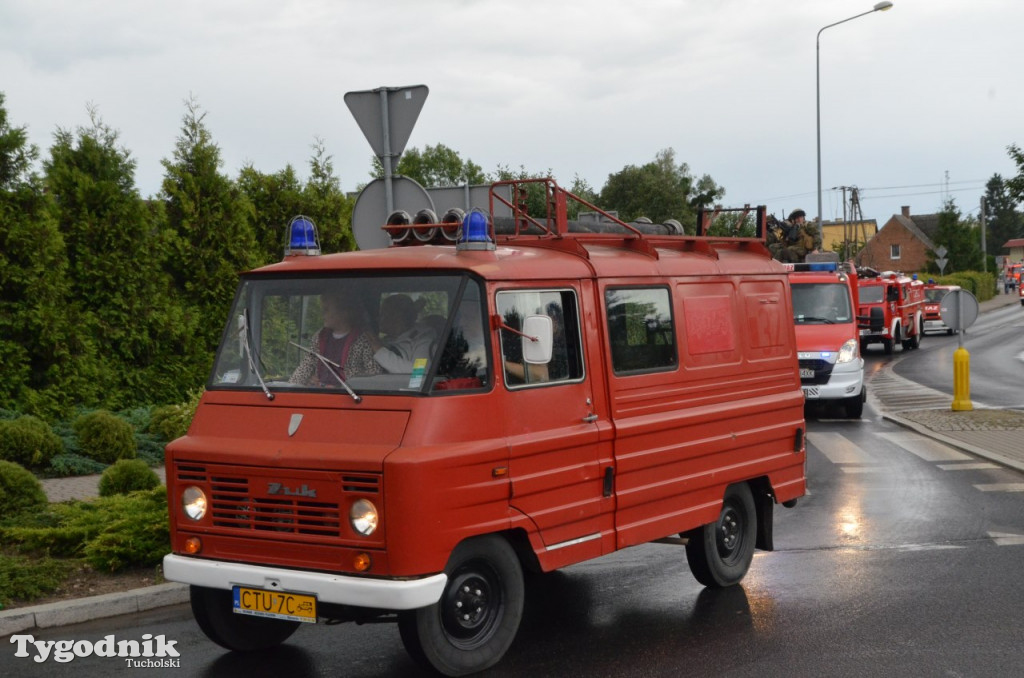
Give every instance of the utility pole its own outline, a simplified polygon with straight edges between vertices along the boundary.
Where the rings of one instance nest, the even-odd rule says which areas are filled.
[[[983,272],[987,272],[987,256],[986,233],[986,209],[985,198],[983,195],[980,200],[980,210],[979,214],[981,235],[981,248],[983,260]]]

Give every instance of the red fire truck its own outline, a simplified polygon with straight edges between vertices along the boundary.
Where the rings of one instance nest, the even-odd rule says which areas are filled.
[[[516,211],[502,223],[493,207],[508,195],[491,189],[488,209],[471,209],[451,243],[451,224],[387,220],[395,247],[319,256],[312,223],[297,217],[284,261],[243,274],[210,377],[188,433],[166,448],[172,551],[164,560],[164,577],[191,585],[191,607],[201,630],[213,641],[236,652],[260,650],[282,643],[303,623],[396,620],[402,641],[415,660],[445,675],[465,675],[498,663],[516,635],[524,604],[524,570],[549,571],[649,541],[681,545],[696,580],[709,587],[733,586],[747,574],[755,548],[773,550],[773,506],[792,506],[805,492],[805,428],[788,278],[760,239],[662,235],[602,212],[600,229],[576,230],[566,216],[570,194],[542,179],[550,213],[536,217]],[[375,364],[385,308],[398,296],[410,297],[418,311],[412,329],[398,335],[415,340],[394,370]],[[757,208],[763,234],[765,208]]]
[[[842,403],[848,418],[860,418],[867,393],[864,384],[864,361],[860,353],[859,334],[856,312],[858,305],[857,273],[852,265],[840,266],[837,255],[823,255],[809,254],[805,263],[788,264],[793,304],[794,319],[802,388],[809,403]]]
[[[948,292],[960,289],[958,285],[937,285],[933,280],[929,280],[925,285],[924,323],[923,332],[926,333],[931,330],[944,331],[948,334],[953,334],[954,330],[945,325],[940,312],[941,300]]]
[[[924,321],[924,285],[921,281],[896,272],[878,272],[871,269],[860,269],[858,273],[860,341],[862,353],[871,343],[882,343],[885,354],[892,354],[895,345],[899,344],[906,350],[918,348],[923,333]]]

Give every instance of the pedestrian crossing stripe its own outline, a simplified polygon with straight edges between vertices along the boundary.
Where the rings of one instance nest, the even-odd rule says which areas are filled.
[[[938,468],[945,471],[974,470],[998,469],[1000,466],[990,462],[977,462],[975,463],[945,464],[939,464]]]
[[[1024,483],[995,483],[993,484],[977,484],[973,486],[981,491],[990,492],[1024,492]]]
[[[952,447],[918,434],[909,432],[877,433],[894,445],[928,462],[937,462],[936,467],[943,471],[998,470],[1004,467],[994,463],[983,461]],[[887,467],[878,465],[878,456],[873,456],[842,434],[834,432],[809,432],[806,437],[807,443],[847,474],[870,474],[888,471]],[[1016,482],[975,484],[977,490],[987,492],[1024,492],[1024,483]]]
[[[1008,533],[994,532],[989,531],[988,534],[991,539],[999,546],[1003,546],[1024,545],[1024,535],[1020,535]]]

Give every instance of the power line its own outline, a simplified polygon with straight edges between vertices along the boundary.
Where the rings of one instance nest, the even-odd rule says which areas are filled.
[[[860,197],[862,201],[867,200],[875,200],[930,195],[939,195],[947,193],[969,191],[976,191],[985,187],[970,187],[955,189],[950,189],[935,191],[898,194],[890,194],[879,196]],[[869,189],[860,189],[863,191]]]
[[[959,181],[955,181],[934,183],[913,185],[884,187],[862,188],[859,190],[900,190],[912,188],[923,188],[935,186],[944,186],[954,184],[967,184],[965,183],[975,184],[980,183],[985,184],[985,180],[961,180]]]

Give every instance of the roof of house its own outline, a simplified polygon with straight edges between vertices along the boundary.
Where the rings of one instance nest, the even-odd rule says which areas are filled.
[[[901,214],[897,214],[892,217],[891,221],[895,220],[916,238],[920,240],[930,249],[934,249],[935,245],[931,238],[937,232],[939,215],[935,214],[925,215],[912,215],[908,217]]]
[[[1024,238],[1013,239],[1009,240],[1002,246],[1003,248],[1024,247]]]

